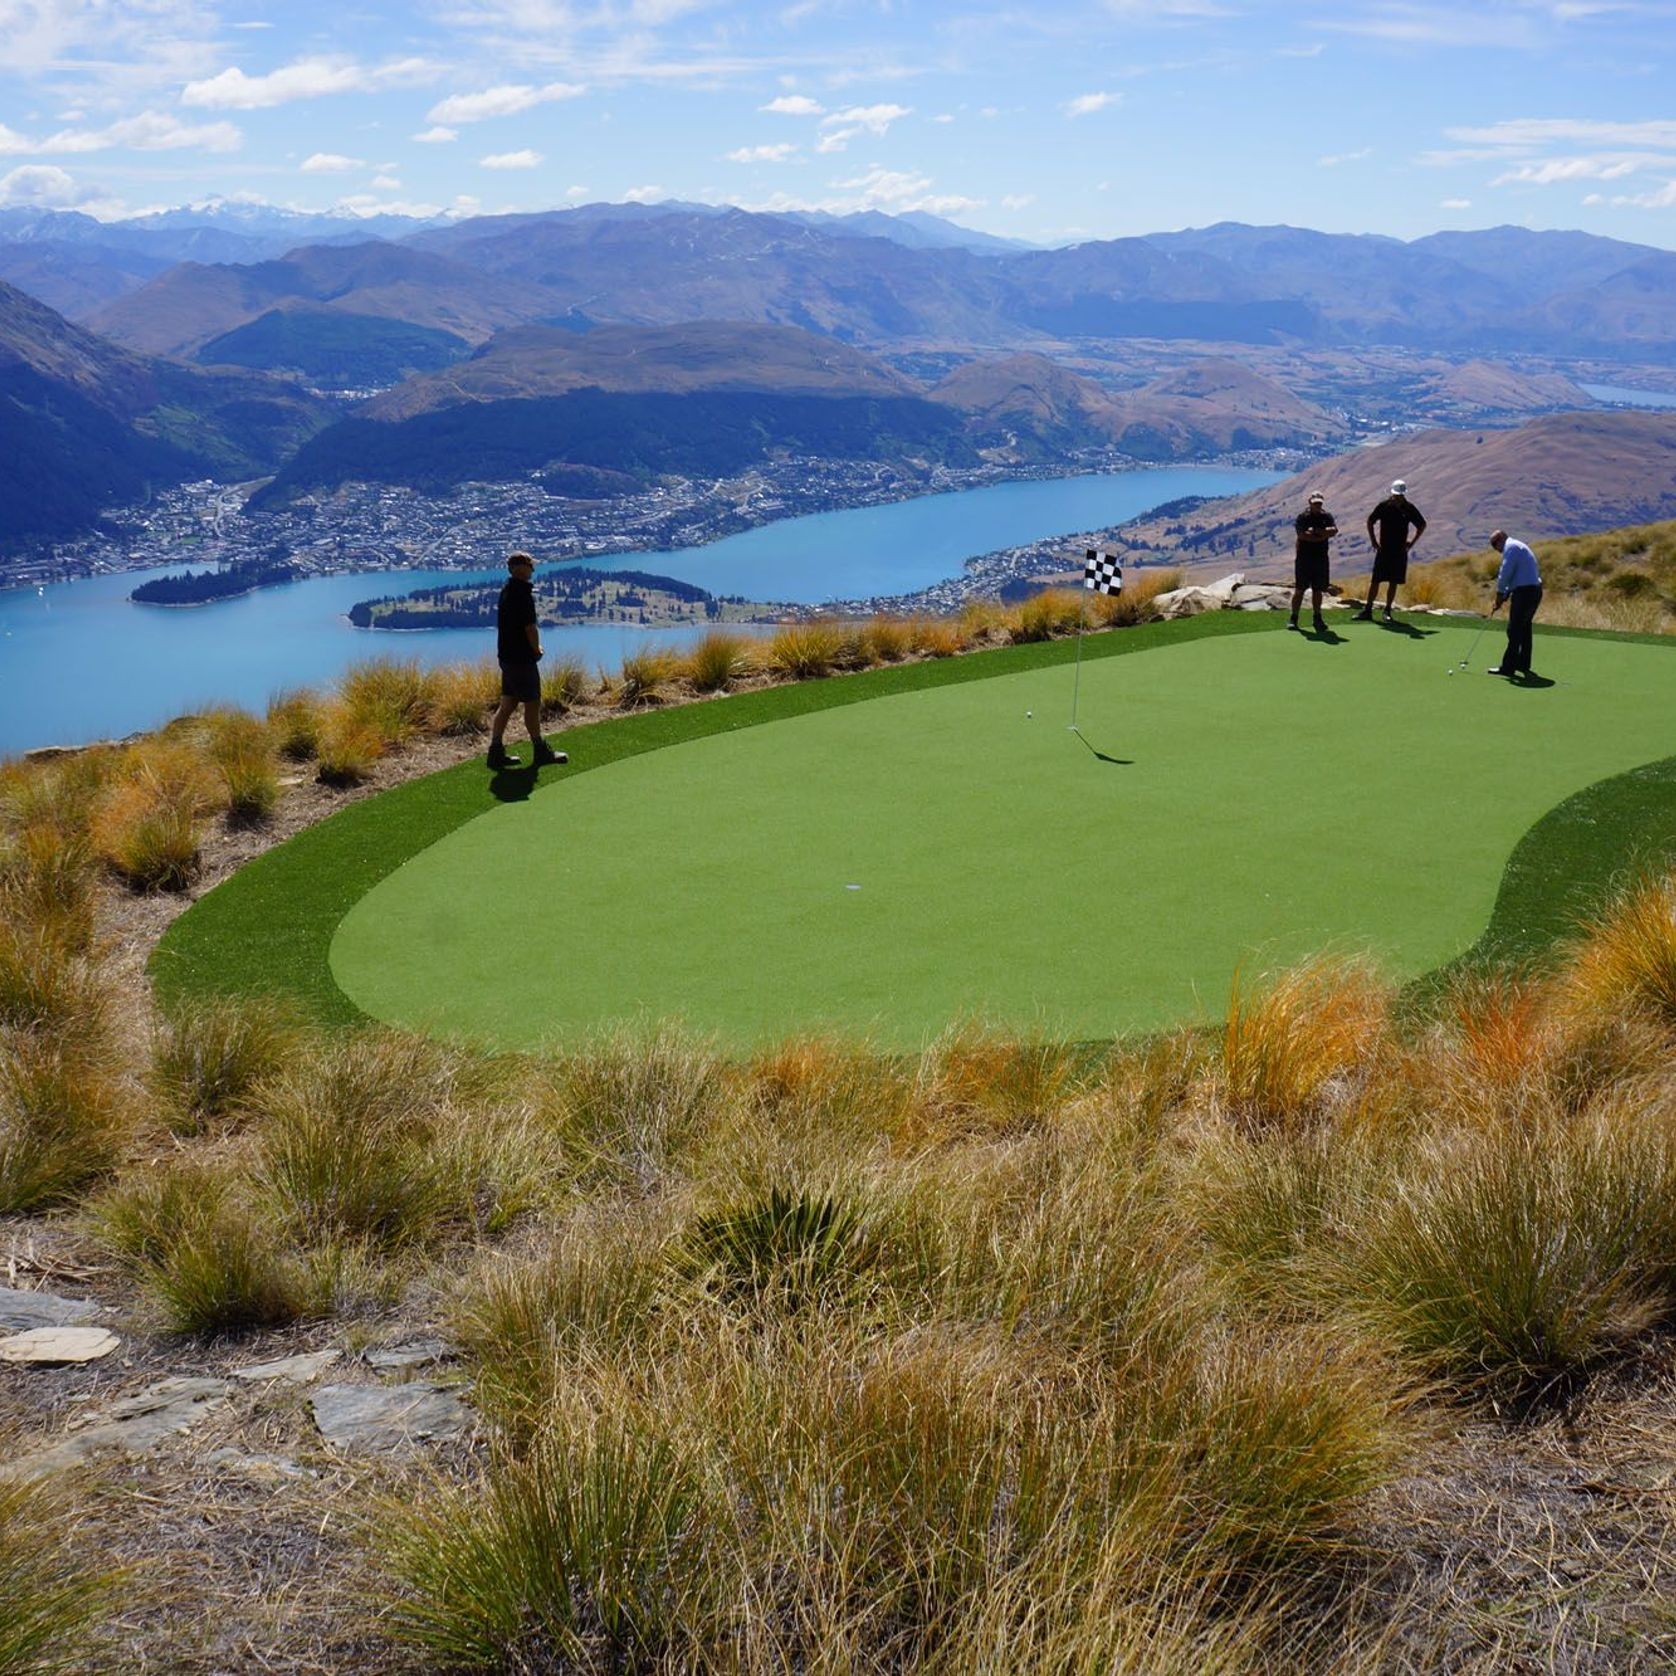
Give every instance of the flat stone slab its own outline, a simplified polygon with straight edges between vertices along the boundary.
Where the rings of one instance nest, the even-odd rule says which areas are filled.
[[[68,1327],[38,1327],[0,1340],[0,1362],[52,1364],[84,1363],[101,1358],[115,1350],[120,1344],[120,1339],[106,1328]]]
[[[85,1321],[98,1313],[99,1306],[87,1300],[65,1298],[51,1293],[0,1287],[0,1329],[14,1332],[43,1327],[66,1326]]]
[[[318,1378],[322,1372],[340,1357],[341,1352],[336,1348],[302,1354],[232,1370],[232,1378],[248,1382],[260,1382],[276,1380],[293,1384],[307,1384]]]
[[[418,1443],[450,1441],[467,1433],[472,1423],[471,1412],[453,1390],[427,1382],[417,1381],[395,1386],[363,1385],[335,1385],[320,1387],[311,1400],[316,1421],[324,1438],[336,1449],[353,1452],[386,1453],[403,1451]]]
[[[424,1339],[376,1348],[366,1352],[364,1359],[371,1367],[381,1370],[399,1370],[437,1364],[454,1359],[456,1353],[452,1346],[439,1339]]]
[[[134,1396],[119,1401],[90,1418],[84,1427],[53,1443],[0,1466],[0,1481],[37,1477],[82,1463],[103,1449],[136,1454],[153,1449],[172,1436],[188,1430],[227,1401],[230,1389],[227,1380],[177,1375],[161,1381]]]

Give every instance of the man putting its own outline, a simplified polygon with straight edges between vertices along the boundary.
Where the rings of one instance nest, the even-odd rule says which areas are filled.
[[[1511,677],[1531,674],[1533,620],[1543,597],[1543,587],[1536,557],[1529,546],[1498,529],[1490,537],[1490,545],[1501,556],[1492,615],[1506,601],[1508,608],[1506,647],[1500,665],[1487,670],[1490,675]]]
[[[496,770],[519,766],[519,760],[509,755],[504,746],[504,729],[521,704],[532,747],[532,767],[568,762],[566,753],[553,751],[543,739],[540,726],[541,688],[539,661],[543,653],[532,586],[533,560],[527,553],[515,552],[506,560],[510,576],[500,592],[497,608],[497,651],[501,674],[501,698],[493,719],[486,764]]]
[[[1295,519],[1295,587],[1291,602],[1289,629],[1298,631],[1300,609],[1306,588],[1312,593],[1314,632],[1319,635],[1326,632],[1322,611],[1323,594],[1328,584],[1330,540],[1339,533],[1336,524],[1324,507],[1324,497],[1319,491],[1309,494],[1306,510]]]
[[[1425,519],[1406,497],[1406,482],[1400,478],[1392,482],[1390,495],[1375,506],[1367,517],[1367,535],[1376,556],[1367,598],[1355,620],[1372,621],[1375,598],[1381,581],[1386,584],[1386,601],[1383,616],[1385,622],[1392,623],[1395,596],[1398,586],[1405,582],[1409,552],[1427,527]]]

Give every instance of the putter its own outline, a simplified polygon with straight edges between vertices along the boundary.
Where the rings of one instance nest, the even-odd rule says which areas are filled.
[[[1445,672],[1451,675],[1456,672],[1457,667],[1462,670],[1467,669],[1485,630],[1490,626],[1491,616],[1485,615],[1466,654],[1457,666],[1452,666]]]

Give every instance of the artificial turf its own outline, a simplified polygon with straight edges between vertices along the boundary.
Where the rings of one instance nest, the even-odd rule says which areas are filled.
[[[1539,652],[1559,684],[1524,688],[1447,671],[1465,648],[1458,629],[1435,621],[1345,626],[1330,643],[1282,633],[1274,620],[1229,616],[1091,640],[1080,677],[1081,738],[1066,729],[1073,677],[1060,644],[767,693],[640,721],[597,772],[557,774],[536,793],[420,843],[371,891],[360,880],[334,916],[329,965],[341,995],[373,1017],[504,1046],[567,1039],[601,1025],[676,1017],[739,1047],[815,1029],[911,1049],[960,1018],[1083,1038],[1221,1017],[1233,978],[1330,948],[1370,950],[1393,978],[1411,978],[1464,955],[1489,925],[1564,917],[1573,841],[1544,843],[1531,829],[1586,786],[1668,755],[1676,703],[1676,645],[1544,635]],[[619,723],[567,738],[577,764],[594,760]]]

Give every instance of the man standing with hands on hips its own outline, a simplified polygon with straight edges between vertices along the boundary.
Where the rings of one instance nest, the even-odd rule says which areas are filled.
[[[1405,480],[1392,481],[1390,495],[1376,505],[1367,517],[1367,535],[1376,555],[1367,599],[1355,618],[1363,621],[1372,620],[1374,602],[1381,581],[1387,586],[1383,618],[1386,623],[1392,622],[1395,597],[1398,586],[1406,581],[1409,551],[1426,529],[1426,520],[1407,498]]]
[[[1498,529],[1491,536],[1490,545],[1501,556],[1492,615],[1505,601],[1508,605],[1507,640],[1501,664],[1488,670],[1488,674],[1508,677],[1531,674],[1532,642],[1532,623],[1543,596],[1543,587],[1536,558],[1529,546]]]

